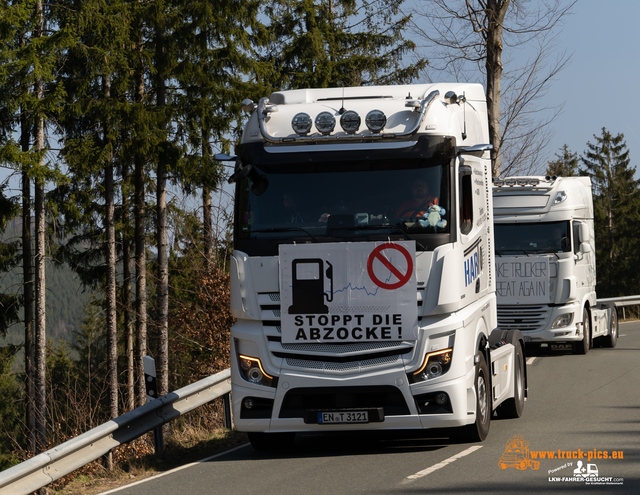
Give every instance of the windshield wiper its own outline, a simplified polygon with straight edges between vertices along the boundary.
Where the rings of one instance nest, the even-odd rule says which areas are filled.
[[[499,256],[506,256],[516,254],[523,254],[527,256],[530,256],[531,254],[535,254],[535,252],[529,252],[525,250],[521,249],[506,249],[504,250],[495,250],[495,254]]]
[[[272,228],[255,230],[251,230],[250,234],[251,233],[266,233],[285,232],[289,232],[300,231],[306,234],[316,243],[318,242],[317,238],[310,233],[310,232],[303,228],[299,227],[283,227],[281,228]]]

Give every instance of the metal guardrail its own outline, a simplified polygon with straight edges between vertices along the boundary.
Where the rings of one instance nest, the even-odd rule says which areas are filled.
[[[156,428],[194,409],[230,392],[231,388],[230,368],[163,396],[103,424],[83,434],[0,473],[0,494],[28,494],[99,458],[117,446],[127,443]]]
[[[640,295],[635,295],[633,296],[627,296],[621,297],[607,298],[597,299],[597,304],[614,304],[618,308],[622,308],[622,320],[626,319],[625,308],[626,306],[640,305]]]
[[[611,298],[607,298],[597,299],[597,304],[604,303],[613,303],[617,307],[622,307],[634,305],[640,305],[640,295],[635,295],[633,296],[617,297]]]

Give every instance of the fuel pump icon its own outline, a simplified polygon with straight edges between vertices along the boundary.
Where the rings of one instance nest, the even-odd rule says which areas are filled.
[[[333,300],[333,267],[331,263],[318,258],[313,259],[297,259],[292,261],[292,297],[293,303],[288,309],[288,314],[328,314],[329,310],[327,306],[324,302],[325,297],[328,303]],[[325,275],[330,283],[330,290],[328,294],[325,294]],[[326,272],[324,268],[325,262],[327,265]]]

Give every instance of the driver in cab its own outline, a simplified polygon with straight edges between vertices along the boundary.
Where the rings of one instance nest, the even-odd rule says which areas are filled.
[[[430,195],[427,181],[420,179],[416,179],[411,186],[411,191],[412,197],[400,205],[396,212],[396,217],[401,218],[421,218],[426,215],[429,207],[433,205],[438,205],[438,197],[433,198]]]

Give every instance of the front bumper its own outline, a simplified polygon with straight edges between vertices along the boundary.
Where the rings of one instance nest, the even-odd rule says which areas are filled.
[[[466,376],[445,380],[446,374],[432,382],[409,384],[404,369],[391,369],[362,375],[347,377],[321,376],[285,371],[279,377],[277,388],[253,387],[240,378],[240,382],[232,380],[232,399],[235,427],[240,431],[283,432],[288,431],[323,431],[407,429],[437,428],[461,426],[475,422],[474,370]],[[380,406],[384,411],[384,419],[378,422],[337,424],[321,424],[305,422],[309,415],[303,408],[291,408],[292,398],[309,392],[311,388],[318,390],[317,396],[327,400],[312,401],[312,411],[331,410],[364,410]],[[415,397],[440,392],[447,394],[452,412],[419,413]],[[242,405],[245,398],[258,398],[271,405],[271,410],[261,412],[262,418],[247,417],[247,410]],[[356,403],[341,401],[341,397],[355,398]]]

